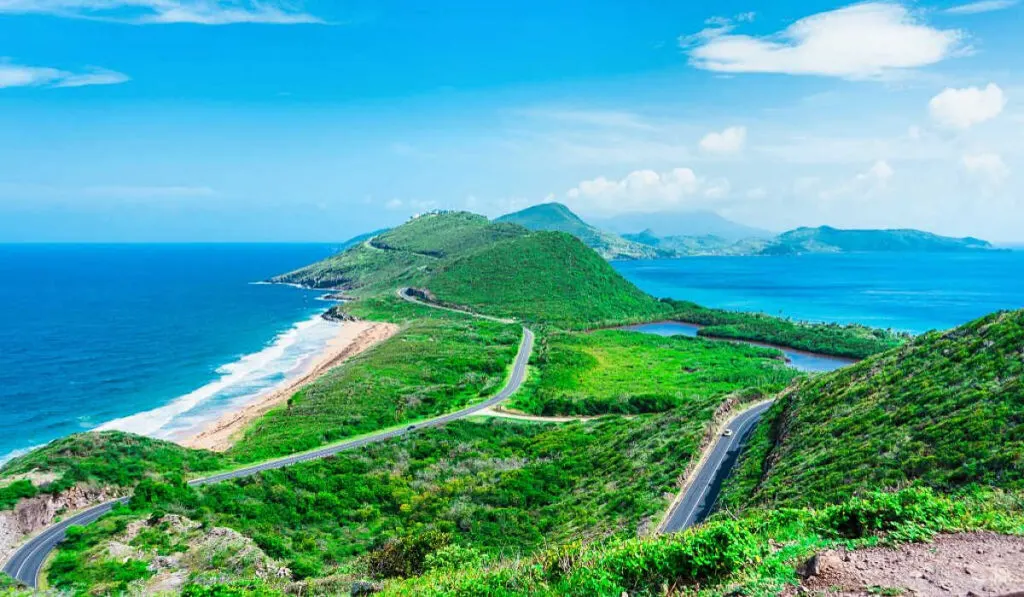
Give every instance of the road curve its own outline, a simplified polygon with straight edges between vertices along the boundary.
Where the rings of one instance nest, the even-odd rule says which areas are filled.
[[[502,390],[485,401],[445,415],[399,428],[362,437],[309,452],[290,456],[191,481],[190,486],[200,486],[252,475],[264,471],[281,468],[307,461],[328,457],[342,452],[405,435],[424,428],[441,426],[490,408],[508,398],[520,388],[526,376],[526,372],[534,341],[534,334],[524,326],[522,339],[514,362],[511,374]],[[115,504],[128,502],[128,497],[99,504],[47,528],[29,540],[10,556],[3,568],[4,572],[18,581],[32,588],[36,588],[44,564],[49,555],[64,538],[68,526],[89,524],[112,510]]]
[[[661,533],[670,533],[683,530],[703,520],[710,512],[718,498],[722,485],[729,475],[743,446],[759,420],[771,405],[769,401],[742,412],[727,423],[726,427],[734,432],[727,437],[721,434],[711,449],[703,465],[699,468],[685,492],[669,513],[661,529]]]

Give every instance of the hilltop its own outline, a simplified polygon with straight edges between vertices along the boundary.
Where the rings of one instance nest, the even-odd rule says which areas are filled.
[[[878,230],[846,230],[825,226],[814,228],[803,227],[782,234],[762,250],[762,254],[771,255],[802,253],[845,252],[940,252],[991,249],[992,245],[986,241],[971,237],[959,238],[946,237],[927,232],[910,229]]]
[[[545,203],[499,217],[494,221],[517,224],[531,230],[564,232],[573,235],[606,259],[641,259],[672,255],[672,253],[660,251],[652,246],[628,240],[616,234],[599,229],[587,223],[562,203]]]
[[[757,239],[771,239],[775,233],[759,228],[744,225],[727,219],[712,211],[681,212],[627,213],[594,221],[596,225],[623,235],[637,234],[645,230],[660,238],[675,237],[699,237],[714,236],[729,242],[752,238]]]
[[[527,229],[511,224],[490,222],[486,217],[465,212],[431,213],[419,216],[402,225],[371,237],[332,257],[271,279],[274,283],[290,283],[319,288],[329,288],[364,294],[387,289],[400,285],[414,285],[435,269],[444,258],[466,253],[497,241],[527,234]]]
[[[1024,314],[1023,310],[993,314],[947,332],[933,332],[851,367],[808,380],[778,401],[767,418],[772,422],[760,428],[741,466],[742,473],[729,491],[732,505],[817,505],[874,490],[920,485],[951,492],[973,482],[1013,490],[1024,489],[1024,427],[1020,415],[1024,404]]]
[[[589,327],[629,322],[669,314],[670,307],[641,291],[615,271],[604,259],[573,236],[558,232],[538,232],[497,243],[453,261],[440,268],[424,285],[443,304],[466,307],[492,315],[516,317],[568,327]]]

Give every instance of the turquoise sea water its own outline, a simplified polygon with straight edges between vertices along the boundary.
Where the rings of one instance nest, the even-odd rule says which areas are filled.
[[[0,458],[68,434],[105,425],[166,438],[217,416],[232,404],[278,383],[305,365],[338,330],[317,316],[330,305],[318,298],[324,293],[252,283],[330,255],[334,246],[313,245],[0,245]]]
[[[996,310],[1024,308],[1024,251],[958,253],[805,255],[780,257],[696,257],[668,260],[617,262],[613,264],[620,273],[653,296],[690,300],[706,306],[762,312],[805,320],[856,323],[919,333],[933,329],[951,328]]]
[[[338,329],[317,316],[328,306],[318,292],[252,283],[325,257],[339,247],[323,245],[0,245],[0,458],[71,433],[101,427],[114,427],[166,438],[190,430],[302,369]],[[689,299],[711,306],[766,311],[805,319],[863,323],[915,331],[954,326],[993,310],[1024,307],[1024,252],[1002,253],[905,255],[847,255],[757,258],[708,258],[616,263],[615,268],[653,295]]]

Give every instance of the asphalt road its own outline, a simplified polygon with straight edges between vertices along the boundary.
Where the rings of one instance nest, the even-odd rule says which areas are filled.
[[[471,415],[500,403],[516,392],[523,383],[535,336],[529,329],[523,327],[523,336],[509,379],[501,391],[485,401],[445,415],[392,430],[370,435],[310,452],[294,455],[191,481],[189,485],[200,486],[252,475],[264,471],[281,468],[307,461],[328,457],[342,452],[405,435],[429,427],[437,427]],[[116,503],[128,502],[128,498],[122,498],[95,506],[47,528],[21,546],[5,563],[2,571],[31,588],[37,587],[40,574],[47,557],[64,538],[66,530],[70,525],[83,525],[91,523],[110,511]]]
[[[683,497],[670,513],[662,529],[663,534],[683,530],[703,520],[712,510],[721,490],[722,485],[729,475],[745,442],[763,414],[771,405],[771,401],[742,412],[726,425],[734,433],[730,436],[719,436],[707,459],[698,471]]]

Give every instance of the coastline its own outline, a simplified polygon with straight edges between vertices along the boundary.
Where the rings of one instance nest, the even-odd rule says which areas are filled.
[[[230,448],[249,424],[270,410],[286,402],[297,391],[316,380],[329,370],[394,335],[400,329],[397,324],[363,321],[341,323],[338,333],[328,343],[320,354],[310,362],[301,373],[258,395],[234,411],[226,413],[199,430],[170,439],[184,447],[222,452]]]

